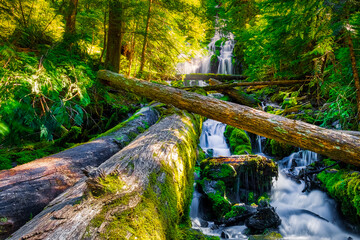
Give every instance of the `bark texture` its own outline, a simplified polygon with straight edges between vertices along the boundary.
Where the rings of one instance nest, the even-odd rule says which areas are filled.
[[[68,2],[68,6],[66,19],[65,34],[70,35],[75,33],[76,19],[77,10],[78,0],[69,0]]]
[[[233,102],[244,105],[248,106],[253,107],[257,106],[257,102],[254,98],[249,95],[248,95],[241,90],[237,90],[233,88],[228,88],[230,89],[219,89],[218,92],[220,92],[224,94],[229,96],[233,101]],[[210,79],[209,82],[211,86],[217,86],[221,84],[222,82],[215,79]]]
[[[245,106],[208,97],[163,85],[147,82],[135,79],[128,79],[121,75],[113,73],[109,71],[98,71],[98,77],[108,84],[115,88],[126,90],[164,103],[172,104],[172,105],[230,125],[265,137],[306,149],[322,154],[349,164],[360,166],[360,138],[358,137],[323,128],[297,120],[293,120],[261,111]]]
[[[121,52],[124,24],[122,17],[123,15],[123,3],[117,0],[111,0],[109,3],[109,22],[107,42],[106,47],[107,45],[105,64],[106,68],[118,73],[120,70]]]
[[[310,82],[310,80],[283,80],[281,81],[274,81],[254,82],[244,82],[225,84],[215,84],[210,86],[200,87],[197,86],[193,87],[185,87],[182,89],[200,88],[206,91],[213,91],[211,90],[219,91],[223,91],[231,89],[235,87],[257,86],[262,86],[279,85],[286,85],[286,86],[294,84],[304,84]]]
[[[143,129],[155,123],[158,119],[158,112],[148,107],[142,109],[138,112],[133,117],[117,126],[113,132],[109,131],[103,136],[92,141],[64,151],[53,155],[36,160],[9,170],[4,170],[0,172],[0,218],[8,220],[0,224],[0,239],[5,237],[17,229],[38,213],[51,201],[57,196],[68,188],[72,186],[84,176],[80,169],[89,166],[98,166],[117,152],[122,148]]]
[[[187,113],[182,113],[169,116],[153,126],[146,132],[140,135],[126,147],[95,169],[85,169],[86,176],[75,185],[52,201],[43,211],[12,235],[9,239],[118,239],[122,237],[126,239],[175,239],[171,234],[177,226],[180,213],[188,214],[193,185],[193,168],[195,163],[197,142],[200,132],[200,118]],[[115,182],[110,189],[111,180]]]

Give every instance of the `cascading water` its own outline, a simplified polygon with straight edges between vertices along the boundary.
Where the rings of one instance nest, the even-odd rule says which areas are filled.
[[[203,129],[202,133],[200,137],[200,147],[206,152],[210,153],[210,156],[212,151],[212,156],[216,157],[219,156],[229,156],[231,155],[229,147],[227,145],[226,140],[224,136],[224,132],[227,125],[211,119],[207,119],[203,124]]]
[[[208,54],[204,56],[205,55],[198,56],[188,61],[178,64],[177,69],[180,74],[203,73],[231,74],[233,74],[233,67],[232,60],[234,45],[234,36],[230,33],[227,35],[220,34],[219,32],[216,32],[210,43],[208,45]],[[213,56],[217,56],[218,61],[217,66],[213,67],[211,61]],[[224,38],[228,39],[219,47],[216,46],[216,42]],[[180,57],[186,58],[186,56],[182,55]]]
[[[360,237],[352,233],[345,231],[340,217],[337,213],[335,201],[328,197],[327,194],[318,190],[314,190],[309,193],[303,193],[304,184],[299,184],[287,178],[283,172],[291,169],[296,172],[318,159],[317,154],[309,151],[300,150],[279,161],[280,174],[278,180],[274,184],[271,194],[271,205],[275,207],[277,212],[281,218],[282,222],[279,228],[280,232],[285,239],[328,240],[341,240],[360,239]],[[247,236],[242,232],[247,228],[243,225],[229,227],[215,226],[213,222],[208,222],[201,219],[201,211],[199,211],[201,194],[195,190],[193,195],[193,199],[190,212],[193,224],[193,228],[201,230],[204,234],[218,236],[222,236],[228,239],[247,239]],[[230,151],[227,146],[223,135],[226,125],[210,119],[204,122],[203,129],[200,140],[200,145],[204,150],[213,149],[214,156],[230,156]],[[264,155],[263,151],[265,141],[264,137],[257,136],[253,150],[259,154]]]

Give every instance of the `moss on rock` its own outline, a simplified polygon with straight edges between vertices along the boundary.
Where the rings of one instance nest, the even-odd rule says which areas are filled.
[[[329,195],[335,199],[339,204],[342,212],[351,222],[359,224],[360,222],[360,172],[344,169],[339,170],[324,171],[318,174],[318,178],[322,183]]]
[[[231,152],[235,155],[239,155],[246,154],[246,152],[251,153],[252,151],[251,143],[250,139],[244,130],[243,130],[227,125],[225,130],[224,135],[228,141],[230,149]]]

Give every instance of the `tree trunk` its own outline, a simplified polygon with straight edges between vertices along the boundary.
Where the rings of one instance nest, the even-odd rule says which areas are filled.
[[[72,187],[52,201],[44,210],[16,232],[8,239],[117,239],[121,238],[142,239],[174,239],[181,215],[187,216],[190,206],[193,184],[193,173],[196,157],[197,140],[200,133],[200,118],[183,112],[167,117],[138,137],[126,147],[95,169],[86,169],[85,173],[88,178],[84,178]]]
[[[253,107],[257,106],[257,102],[254,98],[249,95],[248,95],[241,90],[237,90],[233,88],[228,88],[230,89],[219,89],[218,92],[222,93],[229,96],[233,101],[233,102],[244,105],[248,106]],[[217,86],[221,85],[222,82],[215,79],[210,79],[209,82],[211,86]]]
[[[9,170],[0,171],[0,218],[7,221],[0,221],[0,229],[2,225],[6,226],[6,231],[0,231],[0,239],[4,237],[17,229],[27,221],[37,214],[51,201],[58,195],[74,184],[84,176],[80,169],[89,166],[98,166],[121,149],[146,127],[155,123],[158,119],[158,115],[155,110],[148,108],[144,108],[131,118],[112,129],[95,140],[47,157],[42,158]]]
[[[111,0],[109,4],[109,19],[108,28],[107,47],[106,54],[105,67],[119,74],[120,69],[121,51],[123,31],[123,25],[124,25],[122,17],[123,15],[123,5],[120,1],[116,0]]]
[[[138,29],[138,21],[136,21],[135,26],[135,30],[133,34],[132,35],[131,43],[131,47],[129,59],[129,65],[128,74],[126,74],[130,77],[131,75],[132,65],[135,54],[136,40],[136,33]]]
[[[150,27],[151,14],[152,0],[149,0],[149,6],[148,10],[146,26],[144,35],[143,48],[142,47],[141,62],[140,69],[139,73],[142,74],[143,72],[144,67],[145,63],[145,56],[147,44],[148,39],[149,25]]]
[[[67,0],[69,1],[68,3],[66,19],[65,34],[66,35],[71,35],[75,33],[76,18],[77,10],[78,0]]]
[[[135,79],[127,79],[121,75],[113,73],[109,71],[98,71],[98,78],[102,79],[108,84],[115,88],[119,88],[146,97],[165,103],[171,104],[176,107],[190,111],[201,115],[262,136],[316,152],[349,164],[360,166],[360,138],[320,127],[314,125],[268,113],[245,106],[208,97],[163,85],[148,82]]]
[[[310,80],[283,80],[281,81],[274,81],[254,82],[244,82],[225,84],[221,84],[209,86],[201,87],[197,86],[191,87],[184,87],[183,89],[187,90],[189,89],[196,88],[200,88],[206,91],[217,91],[230,89],[236,87],[255,86],[267,86],[278,85],[278,86],[282,85],[286,85],[286,86],[294,84],[304,84],[310,82]]]
[[[357,113],[358,121],[360,125],[360,85],[359,74],[357,68],[355,53],[352,39],[350,35],[348,37],[348,42],[350,53],[352,67],[354,80],[356,89],[356,93],[357,109]],[[360,126],[359,124],[358,126],[358,127],[360,131]]]
[[[101,65],[103,57],[105,52],[105,50],[107,47],[107,29],[106,25],[107,21],[107,12],[105,7],[104,14],[104,19],[103,23],[104,33],[104,40],[103,38],[104,43],[103,48],[101,52],[99,64],[100,63]]]

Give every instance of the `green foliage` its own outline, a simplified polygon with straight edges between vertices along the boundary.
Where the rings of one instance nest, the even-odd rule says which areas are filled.
[[[228,125],[226,128],[224,135],[226,138],[228,140],[231,152],[235,155],[239,155],[246,154],[246,150],[250,155],[252,150],[251,146],[251,142],[244,130],[238,129]]]
[[[203,178],[207,178],[217,180],[231,178],[237,175],[235,168],[228,164],[220,164],[215,161],[216,160],[209,159],[205,159],[200,163],[201,171],[201,177]]]

